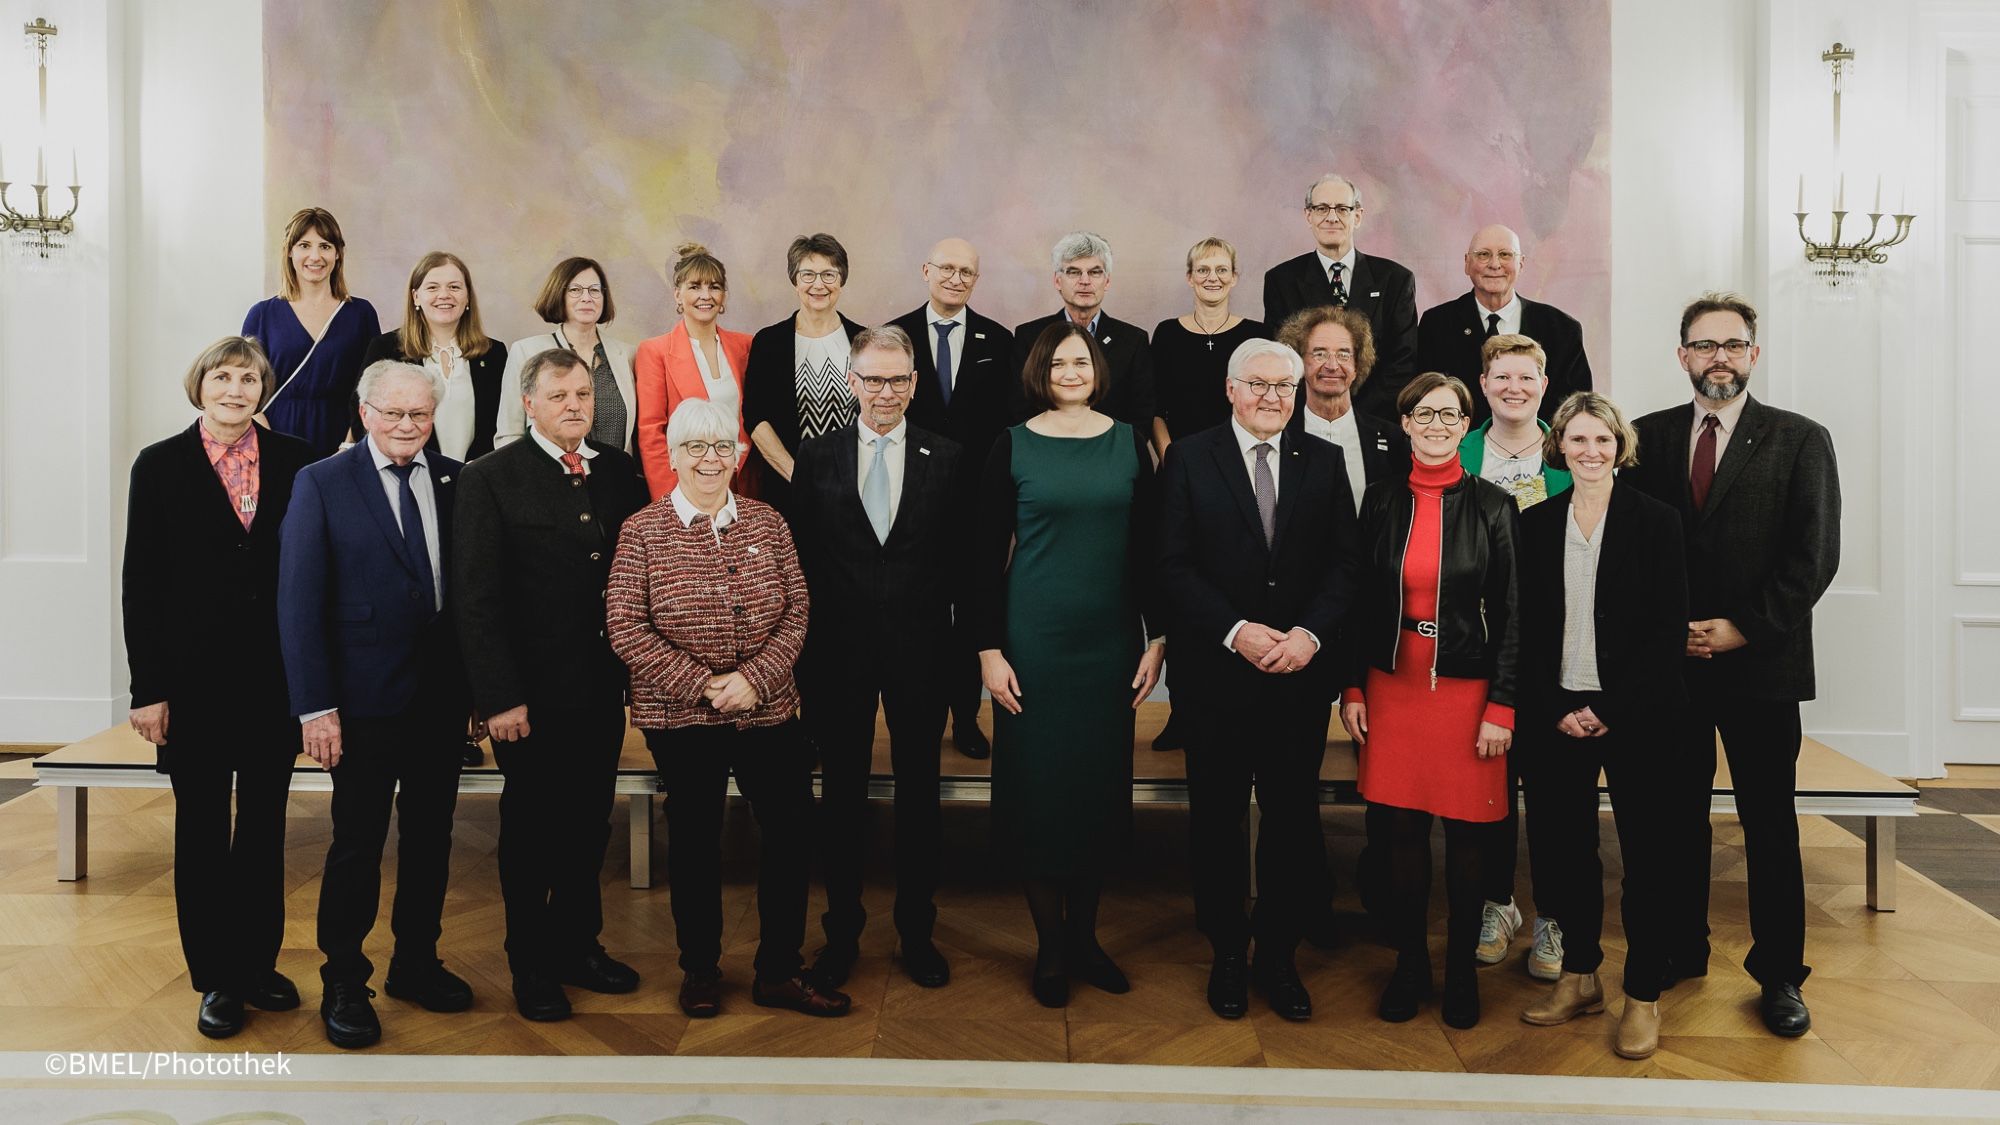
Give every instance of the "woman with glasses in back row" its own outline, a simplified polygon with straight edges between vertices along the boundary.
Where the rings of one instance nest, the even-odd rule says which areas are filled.
[[[638,411],[634,382],[633,353],[629,345],[600,331],[614,320],[615,305],[607,276],[596,260],[572,256],[558,263],[547,277],[534,305],[535,312],[554,330],[518,340],[508,347],[509,360],[503,377],[499,419],[495,440],[495,448],[525,436],[525,419],[520,383],[521,370],[528,359],[553,346],[579,355],[591,372],[594,404],[593,426],[588,439],[638,457],[634,440]]]
[[[747,491],[784,512],[789,504],[794,455],[801,443],[854,422],[859,407],[845,380],[852,338],[864,328],[837,311],[849,270],[848,253],[831,233],[795,237],[787,252],[787,270],[798,296],[799,309],[785,319],[761,329],[752,340],[743,390],[743,421],[753,446],[744,467]]]

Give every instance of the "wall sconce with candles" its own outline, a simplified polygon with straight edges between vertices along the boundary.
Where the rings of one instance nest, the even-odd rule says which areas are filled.
[[[46,260],[65,247],[64,237],[75,232],[74,216],[80,199],[80,186],[74,149],[72,153],[71,202],[68,211],[58,216],[49,211],[45,150],[47,130],[48,87],[47,64],[49,41],[58,34],[57,27],[38,17],[23,27],[25,35],[34,41],[38,59],[39,100],[41,134],[36,153],[36,178],[32,186],[35,200],[33,212],[17,210],[7,196],[9,186],[4,167],[4,154],[0,154],[0,232],[13,232],[21,246]]]
[[[1800,174],[1795,215],[1807,262],[1817,264],[1814,274],[1836,290],[1856,278],[1862,265],[1886,263],[1886,250],[1906,240],[1914,215],[1902,210],[1891,215],[1895,229],[1885,235],[1880,231],[1882,179],[1878,172],[1868,235],[1853,242],[1843,242],[1843,229],[1847,215],[1844,193],[1845,170],[1840,170],[1841,104],[1845,71],[1854,63],[1855,51],[1838,42],[1820,56],[1832,73],[1833,146],[1836,166],[1829,239],[1820,243],[1807,235],[1805,226],[1808,215],[1804,205],[1805,176]]]

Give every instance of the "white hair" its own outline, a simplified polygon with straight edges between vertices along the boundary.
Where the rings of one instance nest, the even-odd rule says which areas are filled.
[[[1305,194],[1304,207],[1313,207],[1313,195],[1319,186],[1332,182],[1339,182],[1348,187],[1351,193],[1353,205],[1359,207],[1363,201],[1358,187],[1351,179],[1337,172],[1330,172],[1320,176],[1309,185]]]
[[[736,441],[739,429],[734,412],[704,398],[688,398],[674,409],[667,427],[667,439],[670,450],[677,449],[684,443],[690,441]]]
[[[397,360],[384,359],[369,365],[361,375],[356,388],[357,397],[363,401],[371,399],[380,383],[386,378],[409,378],[422,382],[430,392],[433,408],[443,400],[446,385],[441,374],[426,367]]]
[[[1061,272],[1068,263],[1084,258],[1094,257],[1100,260],[1106,273],[1111,273],[1113,268],[1113,254],[1108,241],[1093,231],[1072,231],[1059,239],[1052,249],[1052,267],[1055,272]]]
[[[1227,368],[1227,378],[1241,378],[1241,373],[1250,361],[1266,355],[1284,356],[1288,374],[1295,379],[1302,378],[1304,371],[1304,360],[1299,354],[1287,345],[1266,338],[1252,338],[1239,345],[1231,354]]]

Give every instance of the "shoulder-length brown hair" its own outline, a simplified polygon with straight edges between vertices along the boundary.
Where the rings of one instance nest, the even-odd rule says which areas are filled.
[[[274,370],[262,346],[255,337],[224,336],[208,346],[191,363],[184,376],[184,389],[190,403],[197,409],[202,409],[201,385],[209,373],[223,366],[249,367],[258,373],[260,388],[257,410],[261,412],[276,390]]]
[[[564,259],[552,269],[533,305],[534,311],[547,323],[557,325],[565,323],[567,314],[566,291],[573,279],[588,269],[597,272],[602,292],[601,308],[598,325],[609,325],[614,320],[615,312],[611,283],[604,269],[593,259],[578,256]]]
[[[290,250],[309,232],[316,232],[334,246],[337,253],[329,278],[330,291],[336,299],[344,301],[350,296],[344,277],[345,242],[337,220],[329,211],[318,207],[307,207],[296,212],[287,223],[281,252],[282,276],[281,296],[288,301],[299,300],[302,291],[299,279],[290,257]]]
[[[492,343],[481,327],[478,304],[471,272],[457,255],[443,251],[432,251],[423,256],[412,270],[407,290],[413,296],[429,272],[441,266],[450,265],[460,270],[465,286],[465,308],[456,327],[455,342],[465,357],[470,358],[484,354]],[[413,307],[398,334],[399,348],[404,356],[420,362],[431,354],[430,325],[421,310]]]
[[[1021,376],[1024,395],[1030,406],[1039,412],[1053,409],[1055,405],[1051,391],[1051,369],[1054,353],[1063,342],[1072,337],[1080,338],[1086,344],[1093,369],[1093,386],[1086,404],[1094,406],[1108,393],[1111,374],[1105,355],[1097,341],[1085,328],[1076,325],[1064,317],[1043,330],[1029,351]]]

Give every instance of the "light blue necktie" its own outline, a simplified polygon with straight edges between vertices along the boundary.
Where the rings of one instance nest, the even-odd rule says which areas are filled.
[[[955,322],[945,321],[933,325],[937,335],[936,356],[936,367],[942,400],[949,407],[953,389],[952,366],[953,357],[950,342],[950,331],[956,327]]]
[[[873,454],[862,489],[862,505],[879,542],[885,543],[890,530],[890,497],[885,456],[888,439],[879,435],[871,443]]]

